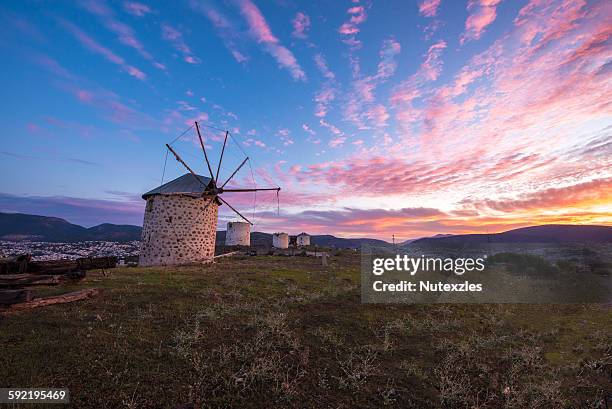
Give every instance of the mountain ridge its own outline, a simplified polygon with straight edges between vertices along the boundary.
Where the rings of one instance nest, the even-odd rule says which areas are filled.
[[[489,234],[476,234],[452,235],[440,237],[432,237],[417,239],[410,244],[445,244],[488,243],[560,243],[585,242],[612,243],[612,226],[598,225],[576,225],[551,224],[547,225],[532,226],[509,230],[504,232]]]
[[[120,242],[140,240],[142,227],[131,225],[118,225],[106,223],[88,228],[71,223],[61,218],[19,213],[0,213],[0,240],[15,241],[22,241],[26,240],[35,241],[59,242],[98,241],[115,241]],[[324,247],[349,248],[358,248],[363,244],[390,245],[382,240],[366,238],[342,238],[331,235],[311,235],[312,244]],[[261,232],[251,232],[251,242],[253,246],[272,247],[272,234]],[[223,245],[225,238],[225,230],[217,231],[216,244]]]
[[[71,223],[62,218],[18,213],[0,213],[0,240],[15,241],[28,240],[32,241],[71,242],[94,240],[99,241],[131,241],[140,239],[142,228],[138,226],[105,223],[88,228]],[[400,247],[407,245],[420,244],[491,243],[548,243],[593,242],[612,243],[612,226],[598,225],[567,225],[552,224],[548,225],[532,226],[491,234],[449,235],[441,234],[400,243]],[[382,240],[370,238],[342,238],[328,235],[311,235],[311,243],[320,247],[357,248],[364,244],[379,246],[392,246],[392,244]],[[271,246],[272,234],[262,232],[251,232],[251,241],[254,246]],[[217,231],[216,243],[223,244],[225,236],[225,230]]]

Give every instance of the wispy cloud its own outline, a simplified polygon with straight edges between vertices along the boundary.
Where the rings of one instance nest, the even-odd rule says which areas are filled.
[[[404,107],[404,112],[410,111],[410,105],[413,100],[420,96],[423,92],[421,88],[431,81],[435,81],[440,74],[443,63],[441,57],[442,52],[446,47],[446,42],[442,40],[429,47],[428,51],[424,56],[424,60],[416,73],[396,87],[391,97],[391,103],[396,107],[399,103],[409,105]],[[409,115],[404,116],[409,118]]]
[[[143,17],[153,12],[151,8],[148,5],[136,2],[130,1],[124,1],[123,6],[124,10],[128,13],[138,17]]]
[[[108,61],[118,66],[130,75],[138,79],[143,81],[146,79],[146,75],[139,69],[125,62],[124,59],[116,54],[108,48],[103,46],[71,22],[63,19],[59,19],[60,24],[76,39],[86,48],[92,52],[102,56]]]
[[[468,8],[469,15],[465,24],[465,31],[460,40],[461,44],[465,43],[466,41],[479,39],[487,27],[495,21],[497,14],[496,9],[501,0],[469,0],[467,8]]]
[[[419,8],[419,13],[424,16],[427,17],[435,17],[437,14],[438,8],[440,4],[441,0],[421,0],[418,6]]]
[[[360,31],[360,25],[366,21],[367,17],[365,6],[361,5],[355,5],[346,10],[350,17],[348,21],[344,23],[338,28],[338,32],[343,35],[343,41],[354,49],[361,48],[361,41],[356,38],[356,36]]]
[[[264,17],[256,5],[250,0],[239,0],[240,12],[247,22],[251,33],[255,40],[262,45],[264,50],[274,57],[280,67],[287,69],[295,80],[306,80],[306,74],[302,69],[291,51],[282,45],[278,39],[273,34],[269,26]]]
[[[593,206],[607,204],[612,202],[612,178],[603,178],[561,187],[554,187],[520,194],[515,198],[486,199],[479,201],[465,201],[476,208],[512,213],[527,211],[531,212],[535,210],[542,211],[560,210],[565,211],[577,211]]]
[[[222,40],[225,46],[232,56],[238,63],[245,63],[249,58],[239,45],[241,40],[242,35],[233,22],[216,8],[209,3],[205,3],[195,0],[191,0],[190,5],[193,9],[206,17],[213,25],[217,34]]]
[[[286,147],[290,145],[294,144],[294,141],[289,130],[290,129],[284,128],[277,131],[276,135],[280,137],[282,144]]]
[[[298,12],[292,21],[292,24],[294,29],[292,35],[297,38],[303,39],[307,39],[307,32],[309,29],[311,24],[309,16],[302,12]]]
[[[182,54],[184,61],[190,64],[200,64],[200,59],[196,56],[195,56],[191,49],[186,43],[181,32],[177,29],[168,24],[164,23],[161,27],[162,31],[162,38],[167,41],[171,43],[176,50]]]
[[[353,83],[353,91],[349,94],[349,98],[345,110],[345,119],[352,122],[360,129],[369,129],[372,127],[380,128],[386,126],[389,115],[384,105],[380,104],[375,104],[375,91],[378,86],[386,81],[393,76],[397,68],[396,56],[401,52],[401,45],[393,37],[384,41],[379,54],[380,60],[375,74],[358,78]]]
[[[152,63],[155,68],[165,70],[165,66],[154,59],[152,55],[146,50],[143,44],[139,41],[131,27],[117,19],[111,8],[102,0],[80,0],[81,6],[89,12],[99,17],[105,27],[110,31],[117,35],[119,42],[135,50],[144,58]]]
[[[315,63],[320,72],[325,79],[320,89],[316,93],[314,99],[316,104],[315,111],[315,117],[323,118],[327,115],[330,104],[335,100],[337,91],[335,77],[334,73],[329,69],[326,61],[322,54],[318,53],[314,58]]]

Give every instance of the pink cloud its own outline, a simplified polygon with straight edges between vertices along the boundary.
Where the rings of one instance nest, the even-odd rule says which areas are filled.
[[[298,12],[292,21],[293,27],[294,29],[292,35],[297,38],[303,39],[307,38],[306,32],[310,27],[311,22],[309,16],[302,12]]]
[[[316,94],[314,99],[316,103],[315,112],[316,117],[323,118],[327,115],[330,104],[336,99],[336,86],[334,73],[329,69],[326,60],[321,53],[315,55],[314,59],[317,67],[326,80]]]
[[[291,136],[290,133],[289,129],[285,128],[279,130],[276,134],[280,137],[282,143],[284,147],[294,144],[294,141]]]
[[[162,38],[172,44],[176,50],[180,52],[183,56],[184,61],[190,64],[200,64],[200,59],[194,55],[190,47],[186,43],[183,38],[183,34],[175,28],[165,23],[161,25],[162,31]]]
[[[364,112],[364,116],[368,122],[373,124],[373,126],[377,128],[381,128],[387,126],[387,121],[390,116],[386,110],[385,106],[379,104],[374,106],[370,108]]]
[[[124,10],[130,14],[139,17],[143,17],[148,14],[152,13],[152,9],[147,5],[140,3],[129,1],[123,3]]]
[[[326,84],[315,96],[316,107],[315,116],[323,118],[327,115],[328,111],[329,104],[335,99],[336,93],[335,88],[329,84]]]
[[[348,21],[344,23],[338,28],[338,32],[344,36],[343,42],[349,45],[352,49],[356,49],[361,46],[361,42],[355,38],[360,31],[359,25],[366,21],[367,15],[363,6],[354,6],[346,10],[350,17]]]
[[[113,122],[118,124],[132,127],[132,129],[138,129],[149,128],[158,122],[147,114],[138,111],[120,100],[119,96],[110,91],[99,88],[93,89],[87,89],[70,84],[61,87],[66,91],[73,95],[80,103],[93,108],[101,114],[105,118]]]
[[[502,0],[469,0],[467,8],[470,13],[465,24],[465,33],[461,36],[460,43],[462,44],[467,41],[479,39],[487,27],[495,21],[497,15],[496,12],[496,8],[501,1]]]
[[[254,3],[250,0],[240,0],[239,4],[241,13],[249,25],[251,33],[258,43],[263,44],[266,51],[276,59],[280,67],[288,69],[294,80],[306,80],[306,75],[298,63],[291,51],[281,45],[279,40],[273,34],[263,15]]]
[[[166,66],[154,60],[153,56],[146,50],[141,42],[137,38],[132,28],[118,20],[111,9],[103,1],[85,0],[81,0],[81,4],[86,10],[100,18],[105,27],[110,31],[117,35],[119,42],[137,51],[142,57],[151,62],[153,66],[164,71]]]
[[[262,148],[266,148],[266,144],[262,141],[257,139],[249,138],[242,142],[245,146],[249,146],[253,145]]]
[[[335,77],[334,73],[329,69],[326,61],[322,54],[319,53],[314,56],[315,63],[317,67],[323,76],[327,79],[333,80]]]
[[[379,53],[380,59],[377,68],[377,72],[373,75],[357,78],[353,83],[353,89],[348,98],[345,109],[344,114],[345,119],[352,122],[360,129],[364,130],[373,127],[379,128],[386,126],[388,115],[385,107],[381,104],[375,104],[375,91],[378,86],[386,81],[393,76],[397,68],[396,56],[401,52],[401,45],[393,37],[384,41]]]
[[[395,107],[399,104],[408,104],[407,110],[411,109],[410,103],[422,94],[421,89],[426,86],[428,82],[435,81],[438,77],[442,69],[441,53],[446,47],[446,42],[442,40],[429,47],[428,51],[424,57],[424,61],[417,72],[408,79],[396,87],[391,97],[391,102]]]
[[[440,4],[441,0],[422,0],[419,4],[419,13],[422,15],[426,17],[435,17],[437,13],[438,8]]]
[[[471,204],[478,208],[486,208],[504,212],[531,211],[537,209],[541,211],[548,210],[576,208],[579,210],[584,208],[589,205],[610,203],[612,200],[612,178],[606,178],[604,179],[597,179],[586,182],[571,185],[563,187],[556,187],[524,193],[515,198],[506,198],[477,201]]]
[[[94,97],[92,92],[85,90],[77,90],[75,94],[78,100],[82,102],[90,103],[92,102]]]
[[[34,54],[30,54],[30,58],[32,58],[34,62],[50,72],[56,75],[65,79],[71,80],[75,80],[76,76],[69,71],[52,58],[44,54]]]
[[[441,52],[446,48],[446,42],[442,40],[433,45],[429,48],[425,62],[421,65],[421,73],[425,78],[427,80],[431,81],[435,81],[438,77],[441,71],[442,67],[442,63],[440,59]]]
[[[320,119],[319,122],[320,125],[326,128],[335,135],[342,135],[344,134],[340,129],[333,125],[323,119]]]
[[[40,131],[40,127],[37,124],[33,123],[29,123],[26,125],[26,129],[27,129],[29,133],[35,134],[39,132]]]
[[[327,144],[332,148],[334,148],[342,146],[345,142],[347,138],[345,137],[336,137],[338,138],[334,138]]]
[[[302,124],[302,128],[303,130],[311,135],[316,135],[316,132],[310,128],[307,124]]]
[[[104,57],[108,61],[121,67],[123,71],[127,72],[130,75],[140,80],[146,80],[146,75],[137,68],[126,63],[124,59],[100,44],[72,23],[62,19],[60,22],[62,26],[80,42],[83,46],[91,51]]]
[[[191,0],[190,4],[192,8],[206,17],[213,25],[217,34],[222,40],[225,46],[235,60],[239,63],[247,62],[248,58],[238,45],[241,34],[240,32],[230,20],[218,10],[209,4],[204,5],[203,3],[195,0]]]

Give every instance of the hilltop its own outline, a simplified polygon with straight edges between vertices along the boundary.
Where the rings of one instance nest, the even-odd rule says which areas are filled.
[[[505,232],[492,234],[474,234],[441,236],[419,239],[411,242],[411,244],[428,244],[432,245],[447,244],[470,244],[493,243],[568,243],[612,243],[612,226],[594,225],[543,225],[522,228],[511,230]]]
[[[141,227],[129,225],[117,225],[106,223],[89,228],[71,223],[61,218],[15,213],[0,213],[0,240],[15,241],[24,241],[22,240],[56,242],[101,241],[131,241],[140,239]]]

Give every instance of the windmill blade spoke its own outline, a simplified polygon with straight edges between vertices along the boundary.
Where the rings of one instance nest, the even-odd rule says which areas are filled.
[[[194,177],[199,182],[204,186],[206,187],[207,185],[184,161],[172,147],[168,144],[166,144],[166,147],[172,152],[175,157],[175,159],[183,165]]]
[[[222,189],[235,175],[244,165],[249,159],[249,157],[246,157],[246,158],[239,166],[231,175],[223,184],[221,187]]]
[[[275,188],[256,188],[248,189],[250,188],[244,189],[223,189],[223,192],[247,192],[266,191],[279,191],[282,189],[279,187]]]
[[[211,179],[216,183],[216,179],[214,177],[207,154],[203,140],[203,139],[200,132],[199,126],[197,120],[195,123],[198,136],[201,147],[203,151],[204,155],[210,175]]]
[[[230,131],[226,131],[225,137],[221,153],[220,158],[218,165],[216,176],[215,180],[218,180],[220,169],[223,158],[224,152],[226,145],[227,140],[229,132]]]
[[[254,224],[239,212],[225,200],[220,196],[218,196],[218,198],[243,219],[251,225],[253,225]]]

